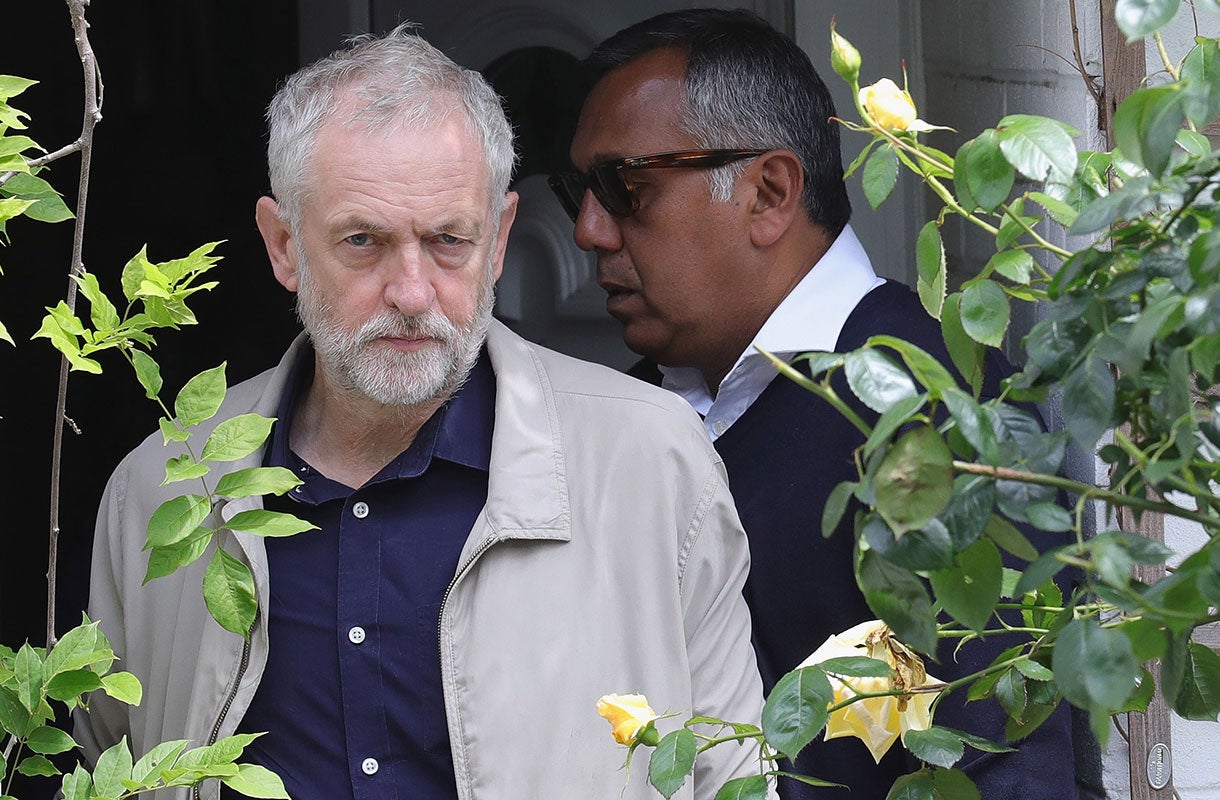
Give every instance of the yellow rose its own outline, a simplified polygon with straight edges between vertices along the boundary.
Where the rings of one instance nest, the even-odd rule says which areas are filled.
[[[618,743],[631,746],[642,732],[653,731],[654,737],[646,737],[645,742],[655,745],[656,741],[648,742],[646,738],[655,738],[655,729],[649,726],[657,717],[644,695],[638,694],[628,694],[624,695],[608,694],[599,699],[597,703],[597,712],[612,725],[612,736]]]
[[[869,116],[880,127],[894,131],[907,131],[918,120],[915,106],[910,96],[905,90],[901,89],[891,80],[886,78],[860,90],[859,96],[860,102]]]
[[[845,701],[860,693],[914,689],[940,683],[937,679],[926,674],[922,660],[894,637],[889,628],[882,621],[874,620],[856,626],[840,634],[831,636],[799,666],[803,667],[821,663],[831,658],[867,656],[888,663],[893,671],[890,677],[844,677],[828,676],[834,690],[835,704]],[[862,739],[877,763],[898,738],[909,730],[926,730],[932,725],[931,705],[936,696],[935,691],[862,699],[832,713],[828,719],[825,735],[826,740],[850,735]]]

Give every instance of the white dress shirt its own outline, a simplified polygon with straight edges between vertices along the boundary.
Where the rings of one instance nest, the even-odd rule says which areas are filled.
[[[846,226],[827,251],[774,310],[721,383],[718,392],[713,396],[701,372],[693,367],[658,367],[663,374],[662,386],[686,399],[704,418],[704,425],[714,441],[739,419],[778,374],[774,367],[758,350],[763,349],[787,361],[803,353],[813,351],[833,351],[847,318],[864,296],[885,281],[877,276],[865,251],[850,226]]]

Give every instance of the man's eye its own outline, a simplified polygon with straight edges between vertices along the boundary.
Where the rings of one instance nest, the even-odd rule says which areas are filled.
[[[436,237],[437,242],[443,245],[452,246],[461,244],[464,240],[451,234],[443,233]]]
[[[357,233],[347,237],[346,241],[356,247],[364,247],[373,244],[373,238],[371,234],[367,233]]]

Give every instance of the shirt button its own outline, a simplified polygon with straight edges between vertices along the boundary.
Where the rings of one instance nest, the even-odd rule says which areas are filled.
[[[371,776],[377,773],[379,769],[379,764],[377,760],[371,757],[363,760],[361,767],[364,773]]]
[[[355,626],[350,628],[348,634],[349,641],[357,645],[361,644],[366,638],[366,632],[361,626]]]
[[[713,423],[712,429],[716,436],[723,435],[729,426],[724,420],[718,420]]]
[[[368,504],[362,501],[359,501],[354,504],[352,508],[352,512],[355,517],[359,519],[363,519],[368,516],[369,510]]]

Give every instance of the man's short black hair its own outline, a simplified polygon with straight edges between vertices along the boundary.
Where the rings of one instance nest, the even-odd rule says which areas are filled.
[[[805,182],[802,201],[811,220],[836,236],[850,219],[851,207],[844,182],[839,129],[830,93],[805,53],[790,39],[749,10],[691,9],[659,14],[621,30],[600,44],[584,62],[592,81],[652,51],[663,48],[676,48],[686,53],[686,128],[704,148],[790,149],[801,160]],[[745,165],[719,167],[735,177]]]

